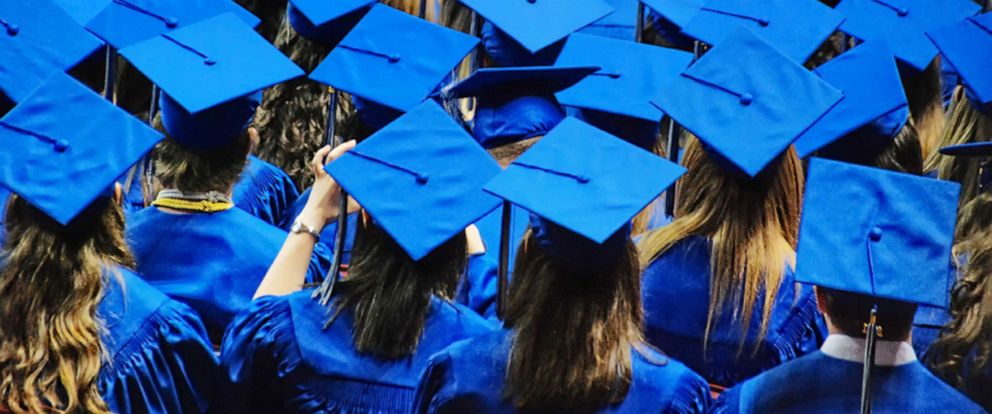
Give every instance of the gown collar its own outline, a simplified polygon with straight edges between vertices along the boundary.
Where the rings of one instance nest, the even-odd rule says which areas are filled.
[[[820,349],[825,355],[835,358],[852,362],[862,363],[864,359],[864,339],[840,334],[830,334],[826,339]],[[917,357],[910,343],[902,341],[893,341],[877,340],[876,347],[875,365],[880,366],[901,366],[917,361]]]

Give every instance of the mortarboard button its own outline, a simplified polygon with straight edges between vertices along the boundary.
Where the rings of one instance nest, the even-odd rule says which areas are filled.
[[[194,24],[209,18],[225,13],[232,13],[254,28],[261,21],[249,12],[230,0],[112,0],[86,24],[87,29],[108,42],[116,49],[121,49],[181,27]]]
[[[327,166],[326,170],[414,260],[420,260],[440,245],[498,207],[499,200],[483,191],[482,186],[500,171],[498,164],[435,102],[427,101],[397,119]]]
[[[61,224],[66,225],[97,198],[107,193],[112,183],[162,139],[161,134],[115,106],[64,73],[56,72],[0,120],[0,185],[19,195]]]
[[[439,85],[478,42],[476,38],[432,23],[384,5],[376,4],[310,75],[311,79],[344,91],[361,98],[397,111],[406,111],[415,107],[433,94]]]
[[[784,151],[811,125],[823,116],[842,99],[841,93],[747,29],[740,28],[662,88],[665,93],[654,100],[658,107],[699,138],[707,147],[726,159],[747,175],[754,177]]]

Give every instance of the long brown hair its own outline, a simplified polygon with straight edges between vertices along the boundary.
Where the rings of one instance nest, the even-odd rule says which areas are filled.
[[[735,305],[734,316],[742,322],[742,337],[750,324],[756,304],[763,298],[764,305],[761,317],[761,338],[765,335],[776,295],[785,275],[785,265],[793,263],[797,241],[804,180],[801,162],[791,146],[755,178],[747,178],[727,171],[711,158],[697,138],[691,137],[684,156],[684,164],[688,170],[677,185],[676,219],[668,226],[648,232],[640,242],[642,264],[646,266],[680,241],[692,236],[704,236],[712,242],[709,306],[705,336],[707,340],[715,321],[727,305]]]
[[[8,202],[5,224],[8,242],[3,249],[3,267],[0,271],[0,363],[0,408],[16,413],[36,413],[45,411],[107,413],[109,408],[98,392],[97,381],[105,352],[101,339],[102,324],[97,315],[97,308],[104,294],[105,270],[115,265],[133,267],[133,259],[124,240],[124,220],[122,210],[109,199],[103,198],[94,203],[68,226],[62,226],[15,194]]]
[[[952,290],[951,307],[952,320],[942,329],[941,337],[930,346],[924,359],[927,366],[944,380],[979,402],[986,408],[992,407],[992,398],[983,387],[991,381],[987,373],[992,372],[992,230],[986,229],[954,247],[957,253],[967,253],[968,261],[964,271]]]
[[[955,91],[950,115],[945,129],[942,134],[939,147],[966,143],[986,141],[992,139],[992,117],[982,114],[970,103],[962,87],[958,87]],[[960,200],[962,206],[976,196],[979,190],[979,159],[968,157],[955,157],[943,155],[936,152],[927,159],[925,167],[926,171],[936,171],[939,178],[958,182],[962,185]]]
[[[528,231],[516,257],[505,324],[515,332],[505,380],[504,395],[518,407],[588,409],[622,402],[633,380],[631,346],[643,346],[643,311],[641,305],[640,271],[635,245],[627,239],[624,253],[610,270],[581,274],[567,271],[539,249],[532,234]]]
[[[907,71],[902,71],[902,82],[908,101],[910,113],[919,135],[925,158],[936,152],[940,145],[942,132],[945,126],[945,117],[941,73],[941,58],[936,58],[922,72],[914,73]]]
[[[344,309],[354,309],[354,330],[353,339],[356,350],[383,359],[403,358],[415,352],[424,329],[432,299],[435,295],[444,299],[452,299],[461,276],[467,266],[467,242],[464,233],[454,236],[419,261],[415,261],[379,226],[368,220],[357,227],[348,277],[340,282],[336,289],[340,298],[336,303],[335,313],[326,325],[332,324]]]

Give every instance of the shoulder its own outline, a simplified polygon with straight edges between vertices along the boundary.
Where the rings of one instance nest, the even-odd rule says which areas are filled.
[[[983,413],[985,412],[979,405],[957,390],[937,377],[932,373],[921,363],[918,361],[913,363],[908,367],[916,378],[914,382],[918,383],[918,391],[914,397],[923,398],[929,405],[935,409],[941,409],[961,413]]]
[[[650,348],[633,349],[634,385],[628,398],[650,398],[669,407],[668,412],[703,412],[710,405],[709,384],[698,374],[680,362],[670,358]]]
[[[499,328],[494,322],[484,318],[469,308],[461,304],[435,298],[432,304],[433,311],[429,318],[435,319],[442,324],[450,326],[457,326],[467,336],[475,336],[495,331]]]

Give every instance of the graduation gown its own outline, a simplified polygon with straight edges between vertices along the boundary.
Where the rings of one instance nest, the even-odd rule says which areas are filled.
[[[710,274],[710,244],[707,238],[695,236],[681,241],[649,265],[643,275],[642,287],[647,339],[652,344],[699,373],[712,384],[728,387],[768,369],[818,349],[826,335],[826,328],[817,310],[813,289],[808,286],[797,286],[791,270],[787,268],[772,310],[766,335],[759,343],[760,325],[764,304],[759,302],[753,312],[752,322],[742,340],[742,326],[733,320],[733,310],[728,308],[715,322],[709,336],[709,343],[704,354],[704,336],[709,304]]]
[[[502,400],[503,383],[508,360],[512,334],[508,331],[503,330],[458,343],[431,358],[418,387],[414,413],[515,413],[512,403]],[[624,401],[615,406],[602,408],[596,412],[609,413],[701,413],[707,409],[710,399],[706,382],[698,375],[680,363],[653,351],[646,356],[632,350],[633,382]]]
[[[307,202],[312,189],[308,188],[288,208],[279,222],[279,227],[288,232],[291,228],[297,216],[301,213]],[[359,215],[356,211],[348,214],[347,233],[345,237],[345,244],[342,254],[342,264],[348,264],[350,261],[350,256],[354,242]],[[337,220],[332,220],[323,229],[320,236],[320,244],[324,245],[328,252],[333,252],[336,240],[337,226]]]
[[[485,246],[486,250],[482,256],[470,258],[467,272],[461,283],[456,301],[469,307],[489,319],[495,319],[495,306],[498,293],[498,269],[502,219],[502,208],[498,208],[483,217],[475,223]],[[512,275],[513,265],[518,247],[529,225],[529,213],[522,208],[512,204],[510,223],[511,234],[510,239],[510,251],[508,257],[509,268],[508,277]]]
[[[775,368],[738,385],[724,393],[716,403],[713,412],[721,414],[744,413],[797,413],[805,414],[828,413],[856,413],[860,411],[861,384],[863,364],[832,357],[818,351]],[[873,371],[873,385],[872,412],[877,414],[934,413],[985,413],[982,408],[934,376],[918,360],[907,364],[892,366],[876,366]]]
[[[246,168],[233,188],[232,199],[237,207],[255,216],[272,225],[277,225],[300,195],[292,179],[280,168],[257,157],[250,155]]]
[[[346,309],[328,329],[322,328],[329,317],[328,309],[311,298],[313,291],[309,289],[282,297],[263,297],[255,301],[249,310],[239,315],[228,330],[223,341],[222,362],[234,384],[236,400],[231,402],[230,412],[247,413],[409,413],[418,379],[430,356],[454,342],[491,331],[494,327],[487,321],[465,308],[436,298],[432,300],[422,337],[415,353],[408,358],[386,361],[358,353],[353,346],[353,313]]]
[[[124,414],[131,413],[200,413],[216,406],[224,378],[204,327],[198,316],[189,308],[159,292],[129,270],[121,268],[117,272],[121,279],[111,277],[97,312],[107,326],[102,338],[110,361],[102,366],[98,379],[98,389],[112,412]]]
[[[137,260],[138,272],[152,285],[173,298],[186,304],[198,312],[215,342],[219,342],[225,328],[237,313],[247,308],[258,286],[288,235],[284,232],[237,208],[214,213],[173,214],[164,212],[156,208],[146,208],[131,215],[127,224],[127,240]],[[330,254],[319,244],[311,260],[306,281],[311,281],[330,267]]]

